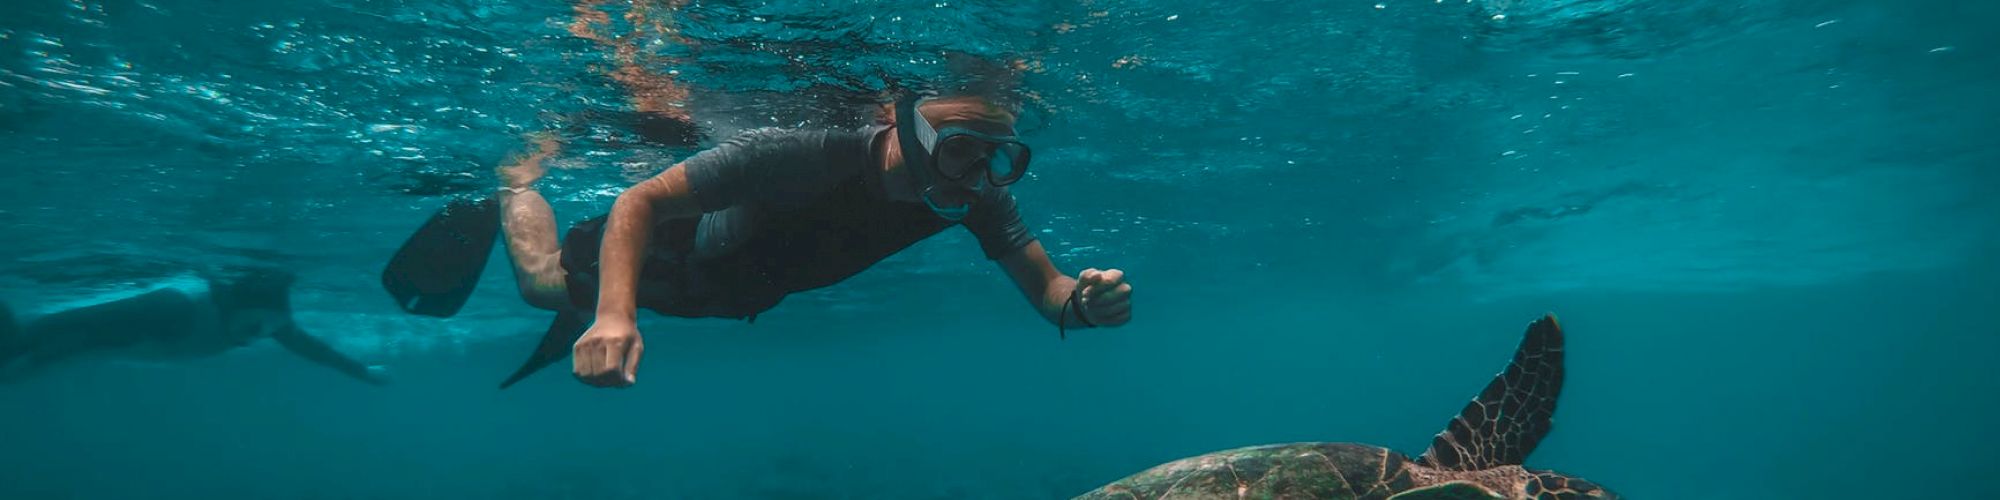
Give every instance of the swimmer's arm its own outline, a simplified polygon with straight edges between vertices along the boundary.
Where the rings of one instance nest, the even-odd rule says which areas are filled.
[[[272,338],[289,350],[315,363],[335,369],[347,375],[374,385],[382,385],[387,382],[377,374],[370,371],[369,366],[342,354],[321,340],[308,334],[292,323],[271,331]]]
[[[1079,282],[1075,279],[1062,273],[1057,269],[1039,241],[1034,241],[998,261],[1019,289],[1043,318],[1052,325],[1060,324],[1063,307]],[[1071,328],[1083,327],[1073,316],[1068,322]]]
[[[690,189],[685,164],[678,164],[618,195],[608,216],[600,250],[600,286],[597,297],[596,321],[601,322],[615,322],[627,325],[636,324],[636,288],[646,249],[655,221],[699,216],[702,212]]]
[[[796,192],[819,183],[838,172],[813,159],[820,150],[812,133],[775,129],[761,129],[740,134],[715,147],[695,155],[619,194],[607,218],[600,251],[600,282],[595,320],[601,325],[630,327],[636,324],[636,288],[650,234],[657,221],[695,217],[741,203]]]

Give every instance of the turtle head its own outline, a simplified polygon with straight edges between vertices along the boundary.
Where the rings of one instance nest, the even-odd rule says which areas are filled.
[[[1590,481],[1550,471],[1534,471],[1522,485],[1524,498],[1532,500],[1618,500],[1621,496]]]

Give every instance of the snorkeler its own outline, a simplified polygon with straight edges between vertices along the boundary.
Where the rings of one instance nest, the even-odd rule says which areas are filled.
[[[213,356],[267,337],[299,356],[370,384],[383,385],[389,381],[383,368],[356,361],[302,330],[293,320],[288,293],[295,276],[284,270],[258,268],[222,273],[204,273],[166,283],[150,291],[133,296],[47,314],[18,325],[4,306],[0,306],[0,383],[25,379],[57,365],[93,358],[114,358],[144,361],[184,360]]]
[[[500,386],[504,388],[574,352],[573,374],[590,386],[619,387],[632,385],[644,346],[635,322],[637,307],[676,317],[753,319],[791,294],[837,284],[898,251],[956,225],[971,231],[988,259],[998,262],[1040,315],[1060,329],[1121,326],[1129,322],[1131,289],[1120,270],[1087,269],[1074,278],[1061,273],[1021,220],[1007,186],[1024,177],[1032,150],[1015,133],[1013,107],[981,94],[900,98],[888,123],[849,129],[760,129],[748,131],[677,164],[619,194],[609,214],[577,223],[558,244],[553,211],[533,184],[541,175],[539,161],[506,172],[497,197],[454,202],[419,230],[385,269],[384,284],[408,312],[437,316],[453,315],[476,283],[497,224],[503,226],[520,293],[528,304],[558,313],[534,354]]]
[[[499,386],[503,389],[575,352],[574,374],[589,385],[630,386],[643,348],[635,319],[638,306],[669,316],[753,319],[790,294],[836,284],[898,251],[956,224],[971,230],[988,258],[999,263],[1043,318],[1056,324],[1061,335],[1070,327],[1119,326],[1130,321],[1130,288],[1120,270],[1085,270],[1074,279],[1058,271],[1019,218],[1006,186],[1020,179],[1029,163],[1029,149],[1013,129],[1019,105],[1001,103],[989,89],[883,107],[880,98],[835,90],[812,97],[835,108],[867,99],[874,123],[749,130],[673,166],[621,194],[609,214],[577,223],[560,242],[552,207],[534,187],[561,144],[546,133],[535,140],[536,150],[501,166],[502,188],[494,197],[457,198],[432,216],[397,252],[381,275],[385,289],[408,313],[441,317],[453,316],[471,296],[502,226],[519,293],[531,305],[559,313],[528,360]],[[635,32],[613,37],[599,31],[612,25],[599,0],[579,0],[570,33],[612,49],[618,69],[607,74],[629,93],[642,140],[665,147],[690,146],[704,137],[685,110],[686,90],[671,76],[643,70],[658,63],[633,40],[650,36],[686,45],[669,17],[638,1],[623,15]],[[960,57],[953,64],[984,63],[977,58]]]

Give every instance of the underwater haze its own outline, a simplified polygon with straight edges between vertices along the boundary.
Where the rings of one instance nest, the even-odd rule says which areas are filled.
[[[252,498],[717,498],[1064,499],[1169,460],[1237,446],[1294,441],[1367,442],[1415,455],[1507,361],[1529,320],[1556,313],[1567,332],[1568,375],[1553,431],[1526,464],[1587,478],[1631,498],[1977,498],[2000,488],[1992,417],[2000,408],[2000,141],[2000,3],[1975,1],[1755,0],[904,1],[632,2],[6,0],[0,20],[0,300],[24,318],[143,289],[192,268],[261,263],[299,273],[292,301],[301,327],[393,375],[385,388],[359,384],[265,342],[213,358],[167,363],[99,361],[0,386],[0,499]],[[1072,330],[1061,340],[963,230],[946,231],[838,285],[795,295],[754,322],[639,315],[648,355],[631,389],[587,388],[561,363],[503,392],[496,386],[533,349],[551,314],[522,304],[500,248],[466,309],[449,320],[403,313],[379,282],[387,258],[448,198],[492,189],[495,168],[547,133],[565,142],[542,186],[563,226],[604,213],[620,190],[693,152],[635,140],[620,63],[671,76],[690,90],[682,105],[714,140],[756,126],[843,126],[866,98],[952,79],[949,54],[1024,61],[1022,135],[1036,150],[1028,177],[1012,187],[1024,219],[1064,272],[1121,268],[1134,288],[1134,320],[1122,328]],[[578,33],[579,18],[602,15],[600,40]]]

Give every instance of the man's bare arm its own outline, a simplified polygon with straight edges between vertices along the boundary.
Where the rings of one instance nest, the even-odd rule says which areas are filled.
[[[636,382],[636,370],[645,348],[636,324],[636,290],[655,220],[698,216],[701,212],[700,204],[693,198],[684,165],[677,165],[627,190],[617,198],[607,218],[599,256],[599,285],[595,321],[572,348],[573,374],[586,384],[601,387],[627,387]]]
[[[339,352],[321,340],[306,333],[295,325],[289,324],[271,331],[271,337],[287,349],[312,362],[335,369],[346,375],[374,385],[382,385],[387,382],[378,374],[370,371],[369,366]]]
[[[1125,282],[1123,271],[1116,269],[1085,269],[1075,279],[1063,274],[1056,268],[1038,240],[999,260],[1001,265],[1041,316],[1050,323],[1071,328],[1093,326],[1121,326],[1130,321],[1131,284]],[[1071,303],[1071,297],[1076,297],[1080,302]]]
[[[1053,324],[1059,324],[1063,306],[1079,282],[1057,270],[1040,241],[1036,241],[998,261],[1025,297],[1043,318]],[[1073,317],[1069,323],[1077,323]]]
[[[636,288],[645,253],[656,220],[699,216],[701,211],[690,190],[685,168],[681,164],[675,166],[627,190],[618,196],[608,216],[600,252],[600,284],[597,301],[596,321],[617,321],[629,324],[636,322]]]

